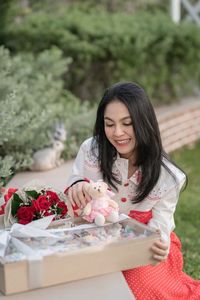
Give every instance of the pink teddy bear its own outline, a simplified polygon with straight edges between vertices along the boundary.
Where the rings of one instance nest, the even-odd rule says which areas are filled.
[[[106,221],[113,223],[117,222],[119,218],[119,208],[117,203],[109,197],[109,193],[114,194],[108,190],[108,186],[105,182],[101,181],[96,181],[98,182],[90,182],[90,184],[88,187],[88,193],[91,197],[93,199],[89,202],[87,204],[84,208],[82,214],[83,219],[91,223],[93,222],[98,226],[102,226],[104,225]]]

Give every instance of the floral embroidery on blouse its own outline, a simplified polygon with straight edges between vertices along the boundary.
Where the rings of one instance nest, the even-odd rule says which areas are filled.
[[[148,200],[154,200],[152,201],[159,200],[167,193],[167,189],[165,185],[163,183],[163,185],[158,187],[158,186],[151,191],[147,197]]]
[[[152,191],[152,193],[151,191],[147,197],[146,196],[147,199],[152,201],[159,200],[161,199],[161,195],[160,197],[159,194],[156,193],[156,191]]]
[[[113,164],[112,173],[115,178],[119,181],[122,181],[122,177],[120,171],[117,167],[116,164]]]
[[[97,156],[90,152],[92,151],[88,150],[86,152],[85,165],[89,168],[94,169],[98,171],[100,171],[98,160]]]

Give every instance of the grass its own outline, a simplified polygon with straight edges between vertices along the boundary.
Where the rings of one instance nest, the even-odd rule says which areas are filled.
[[[199,167],[200,159],[200,140],[192,149],[188,149],[184,148],[174,153],[173,153],[172,157],[177,164],[187,173],[188,177],[188,185],[185,191],[181,193],[177,208],[175,215],[175,219],[176,227],[175,231],[181,240],[182,244],[182,248],[184,257],[184,271],[195,279],[200,280],[200,216],[200,171]]]

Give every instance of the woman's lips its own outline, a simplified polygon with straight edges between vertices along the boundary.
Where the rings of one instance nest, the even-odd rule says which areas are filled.
[[[132,139],[125,139],[123,140],[115,140],[115,143],[120,146],[127,145],[130,141]]]

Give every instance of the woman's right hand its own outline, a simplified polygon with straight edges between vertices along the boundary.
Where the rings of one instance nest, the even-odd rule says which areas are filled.
[[[89,186],[89,183],[85,181],[80,181],[82,182],[78,182],[70,187],[67,192],[67,195],[69,200],[74,207],[77,206],[80,208],[82,208],[86,206],[86,205],[91,199],[87,191]]]

